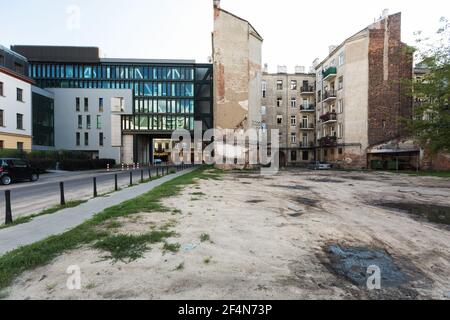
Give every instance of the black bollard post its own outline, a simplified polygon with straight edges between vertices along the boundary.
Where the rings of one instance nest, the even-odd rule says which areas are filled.
[[[118,191],[118,176],[119,175],[115,174],[115,191]]]
[[[95,176],[93,179],[93,195],[95,199],[98,196],[97,191],[97,180]]]
[[[10,190],[6,190],[5,193],[5,203],[6,207],[5,218],[5,223],[6,225],[11,224],[13,223],[11,205],[11,192]]]
[[[130,186],[134,185],[133,184],[133,171],[130,171]]]
[[[62,182],[60,182],[60,204],[61,206],[65,206],[66,205],[65,198],[64,187],[64,183]]]
[[[159,175],[159,169],[157,166],[156,171],[156,176],[158,179]]]
[[[144,181],[144,170],[141,170],[141,183],[145,182]]]
[[[149,179],[150,181],[152,179],[151,170],[152,169],[148,169],[148,173]]]

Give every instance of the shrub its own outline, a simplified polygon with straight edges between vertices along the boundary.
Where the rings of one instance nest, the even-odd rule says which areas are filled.
[[[29,161],[32,167],[38,170],[39,173],[44,173],[48,170],[54,170],[56,167],[56,160],[50,159],[31,159]]]
[[[111,159],[92,159],[86,160],[74,159],[69,160],[62,160],[59,164],[60,170],[71,171],[81,171],[86,170],[105,169],[109,163],[110,167],[115,166],[115,160]]]

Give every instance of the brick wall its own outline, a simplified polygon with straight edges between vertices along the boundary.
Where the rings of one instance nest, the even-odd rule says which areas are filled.
[[[406,96],[404,89],[400,83],[403,78],[412,78],[412,54],[406,53],[406,47],[401,41],[401,13],[387,17],[387,23],[384,19],[374,28],[369,30],[369,84],[368,137],[369,145],[375,145],[399,137],[403,132],[402,118],[407,117],[412,113],[412,102],[411,98]]]

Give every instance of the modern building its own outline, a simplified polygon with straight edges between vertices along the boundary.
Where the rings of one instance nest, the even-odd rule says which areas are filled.
[[[295,73],[288,73],[286,66],[278,66],[277,73],[269,73],[266,65],[263,72],[262,79],[262,100],[261,104],[262,124],[263,128],[268,129],[269,141],[272,129],[279,129],[280,161],[280,165],[285,166],[306,166],[308,162],[315,160],[315,126],[316,122],[315,105],[315,73],[306,73],[305,68],[299,66],[295,68]]]
[[[55,100],[55,148],[72,148],[89,151],[98,157],[116,155],[120,148],[120,157],[113,157],[120,163],[150,163],[154,161],[155,147],[161,152],[159,141],[167,141],[175,129],[194,130],[194,121],[200,121],[204,131],[213,127],[213,114],[212,103],[213,99],[212,64],[198,64],[191,60],[110,59],[100,58],[100,49],[93,47],[11,46],[12,50],[28,58],[28,73],[36,82],[37,86],[53,92]],[[122,100],[124,104],[122,111],[112,111],[115,106],[112,101]],[[97,121],[100,117],[102,122],[101,129],[97,129]],[[70,132],[59,132],[68,129],[61,124],[69,124]],[[87,111],[83,108],[86,100],[90,106]],[[119,124],[121,134],[119,142],[117,135]],[[98,111],[103,102],[103,112]],[[89,119],[91,130],[87,128]],[[79,97],[80,111],[77,106]],[[101,135],[104,140],[101,147]],[[120,114],[120,122],[116,119]],[[78,134],[80,139],[78,146]]]
[[[32,116],[31,107],[32,101],[31,88],[34,83],[32,79],[28,78],[25,74],[25,68],[27,64],[27,60],[22,56],[14,52],[3,47],[0,47],[0,149],[10,149],[31,150],[32,142]]]
[[[406,45],[401,40],[401,13],[390,15],[385,11],[381,19],[347,39],[339,45],[330,47],[328,56],[321,62],[315,65],[317,80],[316,92],[317,102],[317,124],[316,133],[318,140],[318,160],[330,161],[342,167],[367,168],[371,160],[373,148],[388,141],[401,137],[403,133],[401,120],[411,116],[412,103],[401,84],[401,79],[412,79],[412,54],[406,50]],[[381,156],[377,153],[375,158]]]

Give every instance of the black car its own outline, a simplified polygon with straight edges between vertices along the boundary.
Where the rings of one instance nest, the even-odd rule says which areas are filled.
[[[25,160],[20,159],[4,158],[0,158],[0,180],[1,184],[6,185],[10,185],[13,181],[28,180],[34,182],[39,180],[39,175],[38,171],[34,168]]]

